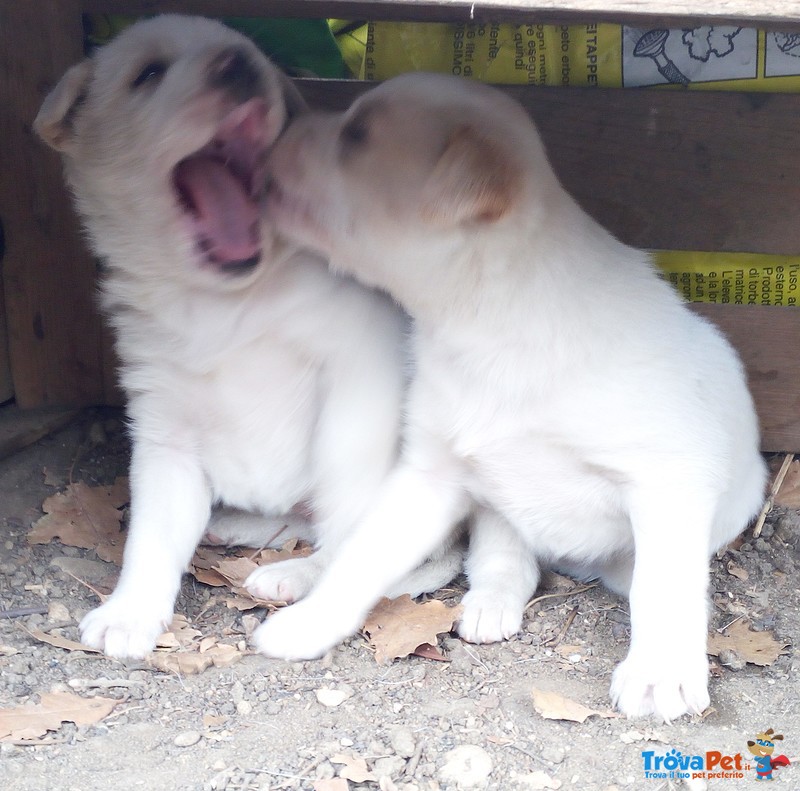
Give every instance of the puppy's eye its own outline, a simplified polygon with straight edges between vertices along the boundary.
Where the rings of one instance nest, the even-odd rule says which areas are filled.
[[[341,130],[341,140],[349,147],[363,146],[368,141],[369,135],[368,125],[364,119],[360,118],[356,118],[347,123]]]
[[[145,84],[154,84],[161,80],[167,70],[167,64],[161,61],[153,61],[144,66],[132,82],[132,88],[137,88]]]

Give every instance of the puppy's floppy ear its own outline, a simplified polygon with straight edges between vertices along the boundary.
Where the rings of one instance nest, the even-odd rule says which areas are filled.
[[[497,143],[483,136],[471,126],[464,125],[457,128],[448,139],[445,149],[436,164],[422,191],[422,213],[427,219],[437,224],[455,225],[467,222],[491,222],[499,220],[511,209],[520,191],[520,179],[508,156]]]
[[[33,123],[33,128],[43,141],[59,152],[68,152],[73,142],[73,123],[76,110],[84,99],[86,86],[91,76],[92,60],[86,59],[80,63],[73,66],[67,71],[52,91],[47,95]]]

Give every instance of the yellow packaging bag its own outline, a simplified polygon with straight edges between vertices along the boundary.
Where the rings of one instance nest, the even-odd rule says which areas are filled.
[[[672,251],[656,251],[654,255],[657,264],[666,277],[679,291],[687,301],[722,304],[797,306],[800,295],[800,256],[783,256],[742,253],[715,253]]]
[[[497,84],[524,84],[542,86],[609,87],[675,86],[693,88],[757,91],[800,91],[800,34],[729,26],[699,26],[691,29],[639,28],[607,24],[565,25],[457,24],[374,22],[368,24],[361,78],[368,80],[382,80],[404,72],[421,70],[449,73]]]
[[[691,29],[637,28],[607,24],[564,25],[458,24],[377,22],[367,24],[361,79],[381,81],[405,72],[421,70],[448,73],[494,84],[609,88],[658,87],[783,92],[800,91],[800,34],[725,26],[699,26]],[[664,275],[688,301],[723,304],[798,306],[800,257],[739,253],[712,253],[677,251],[655,251],[655,260]]]

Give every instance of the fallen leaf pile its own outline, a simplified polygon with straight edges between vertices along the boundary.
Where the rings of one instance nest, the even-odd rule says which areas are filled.
[[[151,652],[145,660],[148,665],[158,670],[186,675],[196,674],[201,672],[212,665],[216,667],[227,667],[240,659],[245,653],[240,647],[226,643],[221,643],[213,636],[203,637],[201,632],[193,627],[183,615],[176,613],[168,631],[158,638],[155,651]]]
[[[313,551],[311,547],[293,539],[286,542],[281,549],[265,549],[257,550],[242,548],[227,550],[219,547],[201,546],[197,548],[189,566],[189,573],[200,582],[215,587],[225,587],[231,590],[234,595],[228,600],[228,605],[241,611],[275,604],[252,597],[244,587],[245,579],[259,566],[288,559],[308,556]]]
[[[732,650],[745,662],[761,666],[766,666],[775,662],[778,657],[784,653],[789,643],[777,641],[771,633],[766,631],[758,632],[752,630],[746,621],[738,620],[726,628],[721,633],[715,632],[709,635],[707,653],[713,656],[718,656],[722,650]]]
[[[84,698],[69,692],[41,693],[39,703],[12,708],[0,709],[0,741],[27,742],[34,743],[49,731],[57,731],[64,722],[72,722],[79,726],[87,726],[97,723],[109,715],[119,701],[100,697]]]
[[[43,504],[45,515],[34,524],[28,536],[29,544],[43,544],[58,538],[63,544],[93,550],[101,560],[121,565],[125,534],[122,528],[123,507],[130,501],[127,478],[118,478],[111,486],[90,486],[82,482],[71,484],[63,491],[47,498]],[[447,661],[437,646],[438,635],[450,632],[462,611],[461,606],[449,607],[437,599],[418,604],[407,595],[395,600],[383,599],[368,617],[363,631],[373,647],[376,661],[382,663],[415,654],[431,660]],[[202,546],[197,549],[188,570],[201,583],[230,591],[226,604],[241,611],[262,607],[274,607],[276,603],[254,599],[244,587],[244,580],[260,565],[308,555],[313,549],[292,539],[280,549],[231,549],[215,546]],[[155,669],[183,674],[198,673],[210,666],[225,667],[243,656],[243,643],[229,644],[211,636],[204,637],[181,616],[177,616],[147,661]],[[760,665],[772,664],[784,651],[786,643],[777,642],[769,632],[753,632],[742,620],[727,628],[723,634],[711,634],[707,651],[716,657],[721,650],[732,649],[745,661]],[[534,702],[543,717],[583,722],[589,715],[608,716],[556,695],[534,690]],[[800,506],[800,460],[791,464],[776,501],[791,507]],[[548,578],[556,591],[540,595],[531,602],[583,591],[569,578],[552,575]],[[33,630],[31,637],[69,651],[93,651],[87,647],[57,635]],[[731,561],[727,567],[729,573],[744,581],[748,573]],[[580,646],[563,645],[556,650],[570,660],[573,653],[579,654]]]
[[[66,545],[94,550],[100,559],[121,565],[125,534],[122,528],[123,507],[129,502],[128,479],[120,478],[111,486],[90,486],[84,483],[70,484],[64,491],[47,498],[43,505],[45,515],[35,523],[28,537],[29,544],[47,543],[56,538]],[[370,615],[364,630],[375,650],[375,660],[381,663],[413,654],[435,661],[447,661],[437,646],[437,635],[451,631],[461,612],[461,607],[449,607],[436,600],[419,604],[405,596],[393,601],[384,598]],[[245,579],[260,565],[309,555],[313,549],[306,545],[291,539],[280,549],[229,548],[203,545],[197,548],[188,570],[201,583],[230,591],[226,604],[241,611],[262,607],[274,607],[276,603],[254,599],[244,587]],[[147,657],[146,662],[155,669],[183,674],[200,673],[209,666],[224,667],[238,660],[244,654],[240,646],[218,641],[216,637],[205,637],[182,616],[176,615],[168,631],[159,640],[156,650]],[[95,651],[86,646],[58,635],[35,630],[30,635],[43,643],[71,651]]]
[[[369,615],[363,629],[375,651],[376,662],[382,664],[392,659],[405,657],[411,654],[419,653],[430,658],[435,649],[438,635],[450,631],[462,612],[462,606],[449,607],[439,600],[433,600],[420,604],[414,602],[408,594],[393,600],[383,598]],[[434,658],[444,659],[440,654]]]
[[[45,515],[34,524],[28,538],[29,544],[46,544],[57,538],[65,545],[94,550],[99,559],[121,565],[125,534],[121,530],[122,508],[129,500],[128,478],[117,478],[113,485],[93,487],[81,482],[68,485],[65,491],[57,493],[47,498],[42,505]]]

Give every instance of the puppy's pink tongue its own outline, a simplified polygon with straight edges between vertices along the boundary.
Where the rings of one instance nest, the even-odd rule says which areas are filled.
[[[248,196],[242,183],[220,160],[210,157],[199,156],[184,161],[176,167],[175,178],[178,188],[194,211],[196,230],[203,246],[213,259],[222,264],[245,261],[260,255],[259,227],[260,213],[258,204]]]

